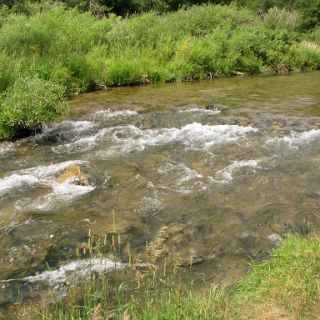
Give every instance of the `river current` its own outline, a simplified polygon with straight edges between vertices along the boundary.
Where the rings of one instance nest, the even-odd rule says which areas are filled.
[[[147,245],[161,239],[165,254],[182,267],[192,265],[194,272],[211,279],[232,283],[247,271],[250,259],[260,260],[266,258],[269,252],[286,234],[306,232],[311,224],[319,224],[320,194],[320,72],[287,75],[233,78],[207,82],[159,85],[110,89],[100,92],[82,95],[72,100],[70,116],[46,127],[41,134],[14,142],[0,142],[0,280],[27,279],[50,268],[56,269],[65,264],[69,266],[76,258],[76,248],[81,247],[87,238],[88,228],[94,234],[103,236],[114,231],[115,225],[124,246],[129,243],[133,252],[145,254]],[[58,177],[71,166],[77,166],[89,178],[89,185],[77,185],[60,182]],[[0,297],[0,304],[15,301],[11,282],[3,282]]]

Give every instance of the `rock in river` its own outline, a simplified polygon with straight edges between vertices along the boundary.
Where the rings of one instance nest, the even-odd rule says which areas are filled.
[[[85,186],[90,186],[89,181],[87,176],[83,174],[80,167],[76,165],[71,165],[57,178],[57,182],[63,184],[68,183],[66,184],[71,184]]]

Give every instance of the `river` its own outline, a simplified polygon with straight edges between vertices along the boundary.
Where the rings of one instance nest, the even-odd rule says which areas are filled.
[[[143,258],[152,245],[164,256],[168,256],[183,268],[192,265],[193,271],[215,281],[232,283],[248,271],[248,261],[265,259],[272,248],[288,233],[305,233],[311,225],[319,224],[320,189],[320,72],[285,75],[229,78],[208,82],[170,84],[117,88],[78,96],[71,101],[71,111],[68,117],[45,128],[41,134],[14,142],[0,142],[0,280],[21,279],[47,270],[48,266],[53,269],[76,259],[76,249],[82,248],[87,239],[88,229],[95,235],[113,234],[115,228],[120,235],[123,248],[129,243],[133,254],[140,253]],[[88,179],[88,185],[78,185],[59,182],[59,176],[71,166],[77,166]],[[14,292],[21,284],[12,286],[9,282],[0,289],[0,305],[16,301]],[[28,287],[27,280],[22,285]]]

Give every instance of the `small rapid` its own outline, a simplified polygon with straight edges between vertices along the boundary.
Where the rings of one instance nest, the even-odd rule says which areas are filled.
[[[77,263],[75,252],[86,242],[88,229],[98,237],[113,234],[115,226],[122,239],[120,251],[124,252],[129,243],[133,253],[147,259],[146,244],[163,243],[171,260],[181,266],[192,266],[195,275],[229,283],[236,281],[247,269],[249,259],[262,260],[285,234],[291,232],[304,232],[307,224],[319,224],[320,190],[320,93],[318,83],[319,72],[289,76],[225,79],[214,82],[114,89],[78,97],[71,102],[71,114],[69,118],[45,127],[41,134],[14,142],[0,142],[0,262],[0,280],[6,281],[6,288],[0,291],[0,301],[6,301],[6,290],[12,284],[47,281],[57,284],[64,283],[70,274],[99,267],[85,259]],[[104,271],[114,270],[113,262],[106,259]],[[122,262],[118,262],[121,268],[126,266],[124,253]]]

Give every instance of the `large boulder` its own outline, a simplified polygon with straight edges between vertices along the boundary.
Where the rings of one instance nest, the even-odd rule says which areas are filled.
[[[89,181],[87,176],[83,174],[80,167],[76,165],[71,165],[57,178],[57,182],[63,184],[72,184],[76,185],[89,186]]]

